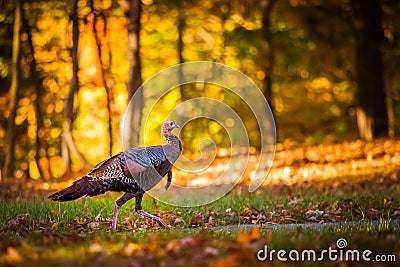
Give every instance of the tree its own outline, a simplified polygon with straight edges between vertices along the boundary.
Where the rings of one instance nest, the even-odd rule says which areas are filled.
[[[78,69],[78,52],[79,30],[77,11],[78,5],[78,0],[72,0],[72,7],[70,17],[72,21],[72,33],[73,45],[71,50],[72,66],[72,78],[69,91],[67,96],[64,102],[63,133],[63,139],[62,150],[64,163],[69,171],[71,162],[70,157],[70,152],[72,152],[77,156],[78,160],[84,164],[85,166],[90,167],[90,165],[83,156],[78,150],[73,140],[71,128],[73,120],[73,110],[74,98],[75,92],[77,92],[79,88]]]
[[[4,169],[3,170],[4,176],[12,176],[14,169],[15,135],[14,131],[15,129],[15,121],[17,106],[19,83],[19,71],[20,47],[20,34],[22,17],[21,0],[16,0],[15,12],[14,21],[14,27],[12,47],[11,84],[9,90],[9,114],[7,128],[7,139],[8,146],[5,155]]]
[[[123,8],[127,19],[128,39],[128,49],[127,53],[128,63],[128,76],[127,81],[128,101],[130,101],[135,94],[135,100],[134,105],[131,105],[127,108],[124,129],[125,133],[130,136],[128,144],[130,147],[139,145],[139,143],[143,104],[143,97],[142,90],[138,91],[138,90],[142,83],[140,53],[140,27],[141,5],[141,0],[121,0],[120,4]]]
[[[268,103],[272,113],[275,113],[272,104],[272,62],[271,41],[270,20],[271,10],[276,0],[265,0],[261,2],[262,12],[262,25],[263,41],[265,61],[264,62],[264,71],[265,75],[264,84],[264,90],[263,94]],[[277,126],[275,122],[275,132]]]
[[[386,102],[386,95],[384,86],[383,71],[382,49],[384,37],[382,32],[380,4],[380,0],[363,1],[365,0],[352,0],[351,4],[353,12],[353,24],[355,32],[356,44],[356,67],[358,90],[359,107],[357,111],[357,118],[360,137],[369,141],[375,138],[388,136],[388,118]]]
[[[183,52],[184,47],[183,36],[183,32],[185,25],[184,6],[184,2],[183,0],[179,0],[175,3],[177,3],[178,13],[178,21],[177,25],[178,31],[178,38],[177,47],[179,58],[179,64],[180,64],[184,63]],[[180,67],[179,74],[179,82],[180,88],[181,100],[184,101],[188,98],[185,94],[185,92],[183,84],[183,73],[181,68]]]
[[[265,75],[264,84],[264,95],[269,104],[272,110],[272,62],[271,43],[270,20],[271,10],[275,1],[276,0],[265,0],[261,2],[262,12],[262,31],[263,35],[265,59],[264,68]]]
[[[101,64],[101,73],[102,79],[107,96],[108,123],[109,147],[109,155],[112,156],[113,140],[113,127],[112,120],[114,96],[112,87],[114,82],[111,76],[110,68],[111,62],[111,52],[107,44],[107,21],[105,16],[102,10],[96,10],[94,6],[94,0],[91,0],[91,9],[94,17],[93,30],[95,37],[96,41],[99,60]],[[108,58],[108,62],[106,62],[105,58]]]
[[[42,89],[42,80],[37,70],[37,65],[35,56],[31,30],[28,23],[26,11],[22,9],[22,24],[27,36],[28,55],[27,56],[30,60],[29,69],[30,69],[32,81],[35,88],[36,97],[34,103],[35,107],[36,127],[35,153],[35,161],[39,171],[40,177],[49,177],[49,173],[42,169],[39,163],[40,159],[40,155],[39,152],[41,147],[44,147],[44,140],[41,140],[40,136],[40,132],[43,127],[43,117],[40,106],[41,93]]]

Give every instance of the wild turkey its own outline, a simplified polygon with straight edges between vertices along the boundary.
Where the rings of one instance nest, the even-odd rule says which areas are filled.
[[[167,190],[171,182],[172,174],[171,167],[180,155],[182,150],[181,143],[178,137],[170,132],[175,128],[180,127],[172,121],[165,121],[161,128],[161,132],[167,140],[167,144],[163,146],[156,146],[131,148],[125,151],[115,155],[95,166],[87,175],[76,181],[70,186],[49,196],[49,199],[60,202],[73,200],[85,196],[94,196],[105,193],[107,191],[113,191],[126,192],[123,196],[117,200],[114,209],[114,215],[112,221],[112,230],[116,230],[116,225],[119,208],[129,200],[135,197],[135,209],[138,214],[153,219],[165,227],[169,227],[161,218],[143,211],[141,205],[143,194],[154,186],[167,174],[167,182],[165,189]]]

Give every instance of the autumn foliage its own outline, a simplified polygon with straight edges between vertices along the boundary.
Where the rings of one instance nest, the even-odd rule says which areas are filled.
[[[314,1],[181,1],[168,3],[157,1],[142,1],[140,20],[140,48],[141,74],[144,80],[165,68],[181,62],[200,60],[214,61],[232,66],[247,75],[268,95],[265,81],[272,79],[271,100],[277,125],[279,143],[292,142],[303,144],[335,143],[358,138],[358,101],[357,74],[355,44],[357,36],[352,25],[359,18],[354,16],[352,1],[322,4]],[[70,86],[72,72],[71,51],[72,45],[72,23],[70,19],[71,6],[65,1],[22,1],[22,15],[20,60],[18,64],[20,81],[15,119],[14,177],[49,178],[62,176],[67,169],[62,160],[63,113],[65,100]],[[127,88],[128,62],[127,58],[128,30],[124,1],[79,0],[77,10],[79,37],[78,47],[79,85],[73,105],[72,135],[78,150],[91,166],[107,156],[121,150],[120,124],[127,104]],[[395,119],[398,115],[398,90],[396,52],[398,48],[398,5],[393,1],[384,1],[381,6],[382,14],[384,80],[387,96],[389,133],[392,137],[398,129]],[[12,79],[11,44],[16,6],[13,1],[3,1],[1,12],[0,74],[1,78],[0,109],[2,116],[0,134],[2,152],[6,149],[10,96],[7,90]],[[222,89],[207,85],[201,89],[197,86],[178,87],[158,102],[156,114],[164,114],[184,99],[205,96],[224,101],[239,112],[249,132],[251,146],[257,147],[260,143],[255,120],[235,95]],[[203,136],[210,136],[221,148],[229,145],[229,139],[221,128],[216,131],[208,121],[196,120],[183,137],[189,154],[193,153]],[[157,127],[161,122],[156,119],[150,122],[151,131],[146,134],[150,140],[158,140],[159,134]],[[80,171],[85,167],[78,157],[72,155],[72,172]],[[264,13],[265,2],[272,4],[268,14]],[[271,59],[270,67],[265,67],[268,52]],[[192,128],[203,129],[194,136]],[[151,92],[146,92],[145,97],[151,96]]]

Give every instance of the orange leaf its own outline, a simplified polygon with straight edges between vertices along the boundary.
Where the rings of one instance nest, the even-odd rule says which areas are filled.
[[[238,231],[237,238],[237,242],[241,244],[247,244],[260,238],[260,228],[258,227],[254,227],[247,233],[240,231]]]
[[[57,228],[58,224],[58,222],[54,222],[56,223],[53,223],[51,229],[54,230]]]

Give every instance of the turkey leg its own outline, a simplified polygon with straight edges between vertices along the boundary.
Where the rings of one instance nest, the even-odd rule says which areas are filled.
[[[114,209],[114,214],[112,222],[112,230],[115,231],[116,229],[117,219],[118,215],[118,211],[120,207],[126,203],[126,202],[134,197],[134,194],[132,193],[125,193],[121,198],[117,200]]]
[[[145,217],[147,217],[158,222],[161,225],[167,228],[170,228],[170,226],[165,223],[161,218],[154,215],[148,213],[143,210],[141,205],[143,194],[140,195],[135,197],[135,209],[137,213]]]

